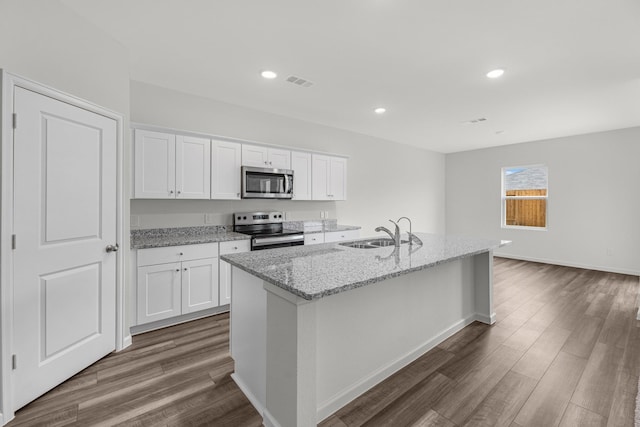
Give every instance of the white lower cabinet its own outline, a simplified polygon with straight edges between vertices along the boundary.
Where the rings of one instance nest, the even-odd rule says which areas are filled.
[[[219,288],[220,298],[219,304],[221,305],[230,304],[231,300],[231,265],[224,261],[220,260],[219,267],[219,272],[220,284]],[[245,252],[250,252],[250,240],[242,240],[240,241],[236,241],[220,242],[220,255]]]
[[[144,324],[218,306],[219,305],[218,278],[218,243],[167,247],[138,250],[137,287],[137,325]]]
[[[339,231],[330,232],[318,233],[313,233],[305,234],[305,245],[309,245],[353,240],[358,239],[360,233],[358,229],[353,230]]]
[[[304,243],[305,245],[309,245],[325,243],[325,240],[324,233],[311,233],[309,234],[305,234],[304,239]]]
[[[359,230],[354,230],[339,231],[329,232],[324,232],[324,242],[326,243],[343,241],[354,240],[359,238]]]

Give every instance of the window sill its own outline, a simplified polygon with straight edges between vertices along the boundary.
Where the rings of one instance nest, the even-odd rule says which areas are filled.
[[[541,227],[521,226],[516,226],[502,225],[501,228],[504,229],[524,230],[539,231],[548,231],[547,227]]]

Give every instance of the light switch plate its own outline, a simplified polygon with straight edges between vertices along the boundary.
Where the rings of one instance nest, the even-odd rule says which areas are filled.
[[[205,224],[210,224],[214,223],[215,219],[215,215],[213,214],[205,214]]]

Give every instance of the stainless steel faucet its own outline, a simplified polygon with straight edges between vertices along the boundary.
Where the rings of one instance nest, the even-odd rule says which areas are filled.
[[[403,216],[404,217],[400,217],[397,221],[399,223],[402,219],[406,219],[409,223],[409,230],[408,235],[409,239],[409,243],[410,247],[412,245],[414,240],[415,240],[417,244],[422,245],[423,243],[419,238],[412,233],[412,223],[409,217]]]
[[[386,227],[380,226],[375,229],[376,232],[384,231],[385,232],[389,235],[394,242],[396,248],[400,248],[400,229],[397,223],[392,220],[388,220],[391,222],[395,225],[395,233],[393,233],[388,229]]]

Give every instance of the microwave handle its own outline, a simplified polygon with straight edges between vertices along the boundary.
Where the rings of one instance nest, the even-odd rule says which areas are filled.
[[[285,181],[285,194],[290,194],[292,190],[292,176],[287,174],[284,175]]]

